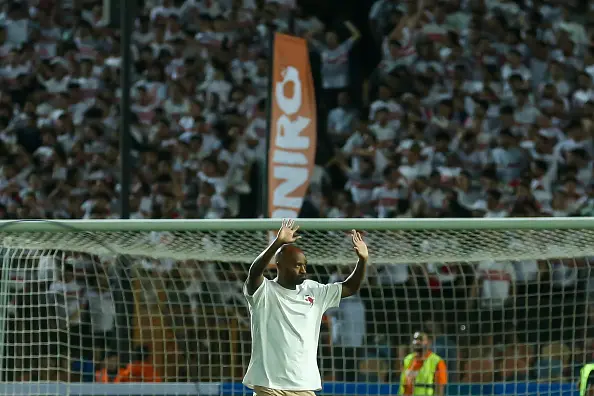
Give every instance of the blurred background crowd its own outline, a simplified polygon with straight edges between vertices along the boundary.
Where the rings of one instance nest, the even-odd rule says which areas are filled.
[[[269,84],[268,39],[272,31],[289,32],[309,40],[317,98],[319,146],[314,173],[301,216],[337,218],[579,216],[594,215],[594,84],[594,3],[589,1],[525,0],[378,0],[374,1],[218,0],[140,0],[133,35],[132,175],[131,196],[132,218],[258,218],[259,176],[266,145],[266,102]],[[575,367],[591,356],[588,258],[539,262],[433,263],[379,267],[363,292],[328,314],[321,365],[327,379],[393,381],[412,331],[424,330],[432,334],[436,351],[446,359],[454,381],[483,382],[529,378],[547,380],[573,377]],[[61,218],[118,218],[119,166],[120,35],[102,19],[102,0],[14,0],[1,2],[0,16],[0,219]],[[245,308],[238,287],[246,272],[240,264],[138,262],[125,271],[135,298],[126,312],[135,312],[136,323],[118,323],[115,307],[126,298],[113,296],[123,275],[94,259],[51,260],[57,269],[51,278],[30,269],[41,264],[20,260],[15,272],[13,337],[32,337],[38,323],[17,318],[79,318],[69,330],[59,324],[46,324],[48,340],[10,341],[11,346],[32,344],[64,346],[68,349],[12,354],[13,379],[36,378],[40,374],[25,366],[50,367],[18,356],[76,356],[79,373],[87,361],[101,367],[119,351],[109,340],[125,339],[117,328],[133,328],[138,356],[161,354],[157,376],[166,380],[240,378],[249,352]],[[170,336],[177,341],[174,370],[184,367],[186,372],[169,372],[166,353]],[[337,279],[345,274],[339,269],[316,267],[311,270],[320,280]],[[29,297],[21,283],[33,280],[38,292]],[[90,339],[100,352],[82,353]],[[114,320],[82,320],[111,313]]]

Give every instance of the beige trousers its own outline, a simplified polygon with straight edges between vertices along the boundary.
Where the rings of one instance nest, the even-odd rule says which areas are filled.
[[[254,391],[255,391],[254,395],[261,396],[315,396],[315,393],[312,391],[286,391],[274,389],[267,388],[259,386],[254,386]]]

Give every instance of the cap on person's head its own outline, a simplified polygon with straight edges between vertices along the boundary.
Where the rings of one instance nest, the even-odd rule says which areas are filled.
[[[424,339],[429,338],[427,333],[419,331],[418,331],[414,333],[412,339],[413,344],[415,343],[419,343],[423,342]]]

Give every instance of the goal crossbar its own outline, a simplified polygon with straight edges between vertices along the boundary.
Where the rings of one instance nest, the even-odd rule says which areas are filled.
[[[449,219],[298,219],[307,254],[312,264],[347,264],[352,255],[348,232],[351,228],[363,231],[375,264],[384,264],[440,262],[473,262],[485,260],[513,260],[562,258],[594,256],[594,218],[582,218]],[[279,227],[279,219],[253,219],[247,220],[114,220],[34,221],[0,221],[0,240],[3,247],[27,249],[60,249],[99,255],[129,255],[160,259],[193,260],[248,263],[257,256],[270,239],[270,233]]]
[[[594,217],[564,217],[550,218],[544,217],[528,218],[421,218],[400,218],[312,219],[297,219],[300,229],[324,231],[356,229],[361,230],[391,231],[424,230],[541,230],[594,229]],[[133,220],[105,219],[107,220],[0,220],[0,231],[8,231],[12,233],[25,232],[78,232],[82,231],[97,232],[152,231],[164,232],[171,231],[265,231],[278,228],[281,219],[219,219],[215,220],[199,219],[165,220],[158,219],[154,220],[143,219]]]

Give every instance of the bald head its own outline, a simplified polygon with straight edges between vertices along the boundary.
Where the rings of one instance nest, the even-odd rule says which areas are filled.
[[[294,265],[301,260],[300,259],[305,257],[303,251],[298,247],[294,245],[288,244],[289,245],[284,245],[276,252],[275,259],[277,265],[285,266],[286,265]]]

